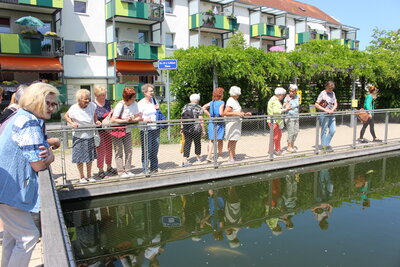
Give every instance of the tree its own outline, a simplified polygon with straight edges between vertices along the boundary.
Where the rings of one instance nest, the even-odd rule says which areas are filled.
[[[380,30],[376,27],[373,31],[372,37],[375,38],[370,42],[372,45],[366,48],[370,51],[373,51],[381,49],[389,50],[393,52],[400,52],[400,28],[396,31],[392,31]]]
[[[230,48],[234,47],[238,47],[242,49],[244,49],[248,47],[243,33],[239,31],[235,31],[237,32],[234,32],[232,37],[228,40],[227,47]]]

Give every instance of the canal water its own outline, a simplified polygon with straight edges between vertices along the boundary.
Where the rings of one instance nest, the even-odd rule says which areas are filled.
[[[386,154],[352,160],[269,173],[185,186],[63,203],[64,216],[76,260],[79,266],[191,266],[369,266],[400,266],[400,154]]]

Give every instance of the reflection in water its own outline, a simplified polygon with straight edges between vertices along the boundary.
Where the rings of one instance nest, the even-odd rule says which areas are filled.
[[[357,249],[357,237],[361,236],[360,241],[365,247],[381,244],[374,252],[392,246],[393,255],[399,255],[400,249],[392,244],[389,237],[372,239],[376,244],[362,238],[372,232],[368,227],[382,229],[381,220],[372,218],[390,216],[392,220],[400,222],[400,215],[394,216],[389,201],[377,202],[390,196],[400,196],[398,162],[399,156],[361,163],[314,170],[309,172],[289,171],[278,177],[268,177],[264,175],[253,176],[238,185],[223,186],[216,184],[205,184],[202,190],[166,196],[157,199],[139,200],[116,205],[103,205],[87,209],[79,208],[82,203],[76,203],[74,209],[64,213],[76,260],[80,266],[196,266],[208,264],[210,266],[264,266],[268,263],[284,265],[299,263],[306,264],[311,256],[317,265],[347,265],[355,260],[371,265],[373,261]],[[338,255],[314,255],[319,248],[327,253],[327,246],[333,246],[330,250]],[[400,263],[399,256],[385,257],[389,263]],[[376,212],[365,213],[367,208],[372,211],[374,207],[373,203],[380,207]],[[356,238],[344,242],[340,241],[354,234]],[[389,227],[390,235],[400,234]],[[327,244],[319,240],[331,240]]]

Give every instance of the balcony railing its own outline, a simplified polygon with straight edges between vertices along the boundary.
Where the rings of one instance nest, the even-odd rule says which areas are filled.
[[[273,25],[264,23],[261,23],[257,24],[251,25],[251,37],[254,37],[265,36],[268,40],[268,36],[269,38],[274,40],[281,39],[288,39],[289,37],[289,31],[288,27],[280,25]]]
[[[61,41],[59,37],[40,36],[28,36],[20,34],[14,34],[0,33],[0,53],[5,54],[13,54],[34,55],[38,55],[50,57],[58,57],[62,56],[62,52]]]
[[[217,14],[206,12],[202,12],[189,16],[189,29],[204,28],[209,28],[219,30],[228,31],[234,31],[238,30],[238,25],[236,17],[231,15],[228,16],[224,14]]]
[[[328,35],[326,34],[321,34],[313,32],[305,32],[301,33],[297,33],[296,36],[296,44],[300,44],[308,42],[312,40],[328,40]]]
[[[112,0],[106,4],[106,20],[116,16],[135,18],[154,21],[158,22],[164,20],[164,8],[162,4],[158,1],[149,1],[143,2],[123,0]]]
[[[63,8],[63,1],[65,0],[0,0],[0,3],[17,4],[34,6],[43,7],[60,9]]]
[[[152,60],[156,60],[161,59],[165,57],[165,46],[160,44],[144,43],[136,43],[132,41],[123,41],[117,42],[109,43],[107,47],[107,57],[109,60],[114,58],[121,59],[133,59]]]

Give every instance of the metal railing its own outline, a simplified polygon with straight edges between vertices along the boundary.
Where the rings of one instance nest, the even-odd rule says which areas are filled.
[[[336,131],[329,145],[321,146],[321,132],[327,128],[321,124],[321,120],[325,113],[301,113],[298,118],[299,130],[292,150],[287,148],[288,126],[288,115],[274,116],[267,116],[263,115],[243,117],[233,117],[163,121],[163,126],[168,128],[160,129],[154,124],[135,124],[124,126],[115,125],[106,129],[98,128],[79,128],[75,129],[65,126],[48,131],[49,137],[58,137],[61,141],[61,147],[54,151],[57,160],[52,164],[53,175],[57,178],[57,185],[67,185],[73,183],[78,183],[81,177],[77,167],[72,161],[74,154],[74,143],[79,141],[73,139],[73,132],[90,134],[100,130],[100,146],[96,148],[96,155],[90,159],[93,163],[91,172],[84,171],[85,178],[96,178],[90,180],[131,179],[155,175],[194,172],[205,169],[228,168],[236,165],[265,163],[278,160],[293,159],[327,153],[343,152],[351,150],[396,143],[400,142],[400,109],[374,110],[375,133],[381,142],[373,142],[368,125],[363,138],[369,138],[369,143],[358,141],[362,124],[357,118],[358,111],[349,111],[337,112],[331,115],[336,121]],[[217,127],[212,132],[209,128],[217,124],[225,125],[226,131],[230,122],[239,123],[241,130],[240,140],[237,141],[235,158],[229,157],[228,141],[217,141]],[[111,133],[119,129],[129,130],[124,142],[119,141],[114,137],[110,137]],[[281,147],[274,142],[274,130],[283,132],[280,142]],[[186,141],[197,144],[197,148],[181,145],[181,136],[186,136]],[[115,172],[117,152],[120,158],[120,175]],[[271,122],[282,125],[283,120],[283,129],[269,127]],[[202,136],[201,125],[204,124],[205,136]],[[218,146],[218,142],[223,143],[222,151]],[[107,165],[114,169],[107,172]],[[104,173],[100,172],[99,169],[104,169]],[[223,133],[218,138],[224,138]],[[211,143],[208,134],[212,137]]]

